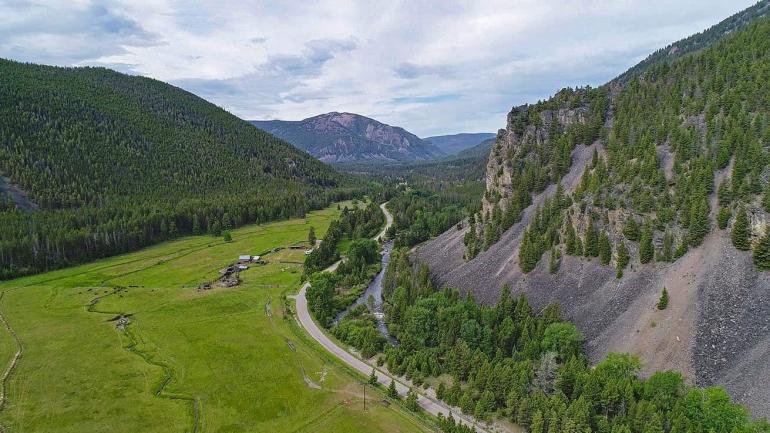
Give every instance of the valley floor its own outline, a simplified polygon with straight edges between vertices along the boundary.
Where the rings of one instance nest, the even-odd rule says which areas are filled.
[[[307,218],[247,227],[233,231],[233,243],[206,236],[184,238],[135,253],[0,284],[0,311],[23,344],[23,354],[6,383],[7,399],[0,415],[0,421],[7,431],[40,432],[110,431],[115,432],[358,432],[404,432],[427,431],[420,421],[398,407],[381,405],[382,396],[368,392],[367,412],[363,412],[361,382],[308,338],[293,320],[284,320],[284,294],[297,290],[300,280],[303,250],[285,249],[266,255],[267,265],[253,267],[241,273],[241,286],[198,291],[199,284],[218,278],[218,271],[243,254],[256,254],[304,241],[311,225],[320,237],[339,212],[336,205],[310,214]],[[7,329],[0,332],[0,364],[9,366],[19,347]],[[116,319],[123,314],[129,319],[124,330]]]

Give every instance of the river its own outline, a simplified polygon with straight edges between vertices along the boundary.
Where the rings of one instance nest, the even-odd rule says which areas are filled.
[[[382,286],[384,275],[387,269],[393,245],[393,241],[388,241],[383,244],[381,255],[381,270],[358,299],[346,309],[338,314],[335,319],[336,324],[349,313],[349,311],[359,305],[366,305],[376,318],[378,331],[393,345],[397,345],[397,340],[388,332],[387,325],[384,319],[383,302],[383,286]],[[368,302],[371,295],[373,302]]]

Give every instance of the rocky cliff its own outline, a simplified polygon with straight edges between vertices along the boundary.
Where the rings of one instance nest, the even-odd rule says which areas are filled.
[[[728,71],[763,70],[770,64],[770,20],[760,17],[768,2],[761,2],[747,25],[719,39],[712,32],[703,32],[709,40],[688,39],[688,45],[700,48],[686,56],[650,62],[599,89],[566,89],[545,102],[513,108],[503,129],[499,130],[488,160],[482,212],[416,249],[416,259],[428,264],[437,283],[455,287],[485,303],[497,302],[503,285],[509,284],[514,292],[525,293],[537,308],[559,302],[565,317],[575,322],[585,335],[585,349],[595,362],[611,351],[631,352],[643,360],[646,374],[659,369],[677,369],[698,385],[720,384],[755,414],[770,417],[770,274],[763,272],[770,204],[770,110],[755,98],[770,95],[761,89],[769,74],[739,75]],[[598,253],[589,251],[597,236],[605,238],[613,254],[604,261]],[[735,240],[736,219],[745,209],[748,222],[744,240]],[[656,306],[664,287],[670,295],[669,307],[660,311]],[[629,265],[623,264],[618,250],[627,249]]]

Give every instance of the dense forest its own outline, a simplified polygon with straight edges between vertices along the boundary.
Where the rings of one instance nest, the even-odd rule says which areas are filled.
[[[40,210],[24,211],[6,194],[0,193],[0,279],[46,270],[131,250],[176,236],[206,233],[216,234],[238,225],[304,215],[308,211],[355,193],[348,178],[300,151],[186,91],[152,79],[130,76],[102,68],[58,68],[0,60],[0,172]]]
[[[479,305],[470,297],[463,298],[453,289],[435,290],[426,269],[412,264],[406,250],[396,250],[393,255],[385,279],[388,307],[389,330],[401,343],[395,347],[388,346],[380,358],[392,373],[406,376],[418,385],[429,379],[435,383],[438,377],[437,396],[482,420],[502,416],[534,433],[559,432],[652,433],[729,433],[770,431],[770,424],[763,420],[753,421],[745,408],[732,403],[728,394],[720,387],[696,388],[688,385],[680,373],[668,371],[658,372],[645,379],[639,376],[641,365],[639,359],[627,354],[612,353],[594,367],[590,366],[580,347],[582,336],[575,326],[561,319],[558,305],[551,305],[540,312],[533,310],[524,296],[513,297],[506,287],[497,305],[489,307]],[[451,421],[442,420],[445,431],[463,431]]]
[[[579,182],[565,199],[541,207],[523,239],[520,265],[525,272],[533,269],[545,251],[554,250],[552,257],[561,254],[597,256],[599,239],[609,251],[639,250],[639,262],[676,260],[691,248],[699,246],[710,232],[718,228],[741,231],[748,224],[745,243],[740,236],[736,248],[755,250],[755,261],[760,269],[770,268],[770,236],[758,222],[764,220],[770,207],[770,185],[767,178],[770,136],[770,55],[770,18],[761,18],[705,48],[670,62],[651,62],[633,77],[598,88],[565,89],[549,100],[515,109],[509,117],[510,133],[519,145],[505,155],[497,142],[491,156],[499,168],[496,178],[510,172],[511,190],[492,187],[485,192],[486,211],[474,215],[476,224],[466,237],[468,259],[498,240],[502,232],[518,220],[522,210],[531,203],[532,194],[543,191],[547,185],[558,183],[570,166],[570,153],[578,146],[597,143],[597,150]],[[624,258],[615,253],[613,263],[622,271]],[[746,212],[749,223],[735,216]],[[566,244],[578,240],[584,248]],[[718,202],[712,206],[711,198],[718,194]]]

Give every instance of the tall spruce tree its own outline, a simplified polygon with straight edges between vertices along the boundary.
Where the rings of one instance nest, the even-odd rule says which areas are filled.
[[[644,264],[648,263],[653,260],[654,256],[654,249],[652,241],[653,239],[652,231],[650,227],[646,226],[642,231],[640,242],[640,262]]]
[[[612,255],[612,246],[610,242],[609,238],[606,233],[602,231],[599,236],[598,245],[598,249],[600,261],[601,265],[607,265],[610,263]]]
[[[767,271],[770,270],[770,229],[765,234],[760,240],[754,249],[753,258],[754,263],[757,268],[763,271]]]
[[[749,231],[747,214],[745,210],[742,206],[738,211],[732,228],[731,236],[733,245],[738,249],[744,251],[750,249]]]

